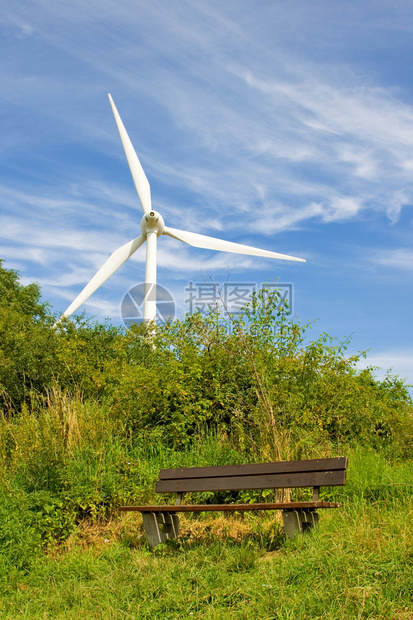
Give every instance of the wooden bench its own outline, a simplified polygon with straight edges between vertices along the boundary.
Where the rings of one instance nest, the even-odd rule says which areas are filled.
[[[282,510],[284,529],[288,538],[293,539],[297,534],[313,528],[320,519],[316,509],[337,508],[342,504],[319,500],[320,487],[344,485],[346,480],[347,457],[322,459],[226,466],[197,467],[177,469],[165,469],[160,471],[155,491],[159,493],[177,493],[176,505],[130,506],[120,506],[119,511],[138,511],[142,513],[146,537],[152,549],[165,540],[178,537],[179,521],[177,513],[182,512],[271,510]],[[184,493],[215,491],[233,491],[263,489],[306,488],[313,487],[312,501],[277,502],[275,503],[181,504]]]

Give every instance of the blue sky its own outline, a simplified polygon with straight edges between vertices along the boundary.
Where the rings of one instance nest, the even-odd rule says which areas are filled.
[[[350,352],[369,349],[367,363],[390,369],[413,383],[412,301],[413,247],[413,4],[407,0],[342,1],[226,0],[128,1],[96,0],[21,1],[2,7],[1,26],[0,257],[20,272],[24,283],[36,281],[55,312],[62,313],[113,251],[140,233],[141,211],[107,96],[110,91],[151,185],[153,207],[161,212],[167,225],[305,258],[305,264],[199,250],[163,236],[158,240],[158,282],[172,292],[179,316],[187,310],[188,282],[260,283],[273,279],[294,284],[294,311],[301,321],[315,320],[312,337],[324,331],[342,340],[352,335]],[[127,290],[144,280],[144,246],[81,308],[97,318],[120,323],[120,304]]]

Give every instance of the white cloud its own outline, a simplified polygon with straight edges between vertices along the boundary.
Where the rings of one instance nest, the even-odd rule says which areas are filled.
[[[377,250],[374,255],[370,259],[371,262],[377,265],[389,268],[393,268],[405,271],[413,271],[413,250],[401,248],[397,249],[391,250],[386,249],[382,250]]]
[[[361,359],[358,364],[359,369],[370,367],[376,367],[375,374],[379,379],[383,379],[389,371],[394,375],[397,375],[406,380],[408,384],[413,385],[413,350],[391,350],[387,351],[375,351],[372,355],[368,355],[366,359]]]
[[[360,200],[354,198],[348,197],[337,197],[331,201],[327,211],[324,215],[324,222],[342,220],[348,219],[356,215],[362,209],[362,204]]]

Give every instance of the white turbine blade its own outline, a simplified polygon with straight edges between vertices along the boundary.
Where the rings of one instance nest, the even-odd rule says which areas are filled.
[[[112,274],[116,272],[127,259],[143,244],[146,238],[142,233],[140,236],[129,242],[115,251],[107,260],[95,275],[76,298],[59,319],[69,316],[78,309],[80,305],[86,301]]]
[[[109,95],[109,99],[124,149],[130,169],[136,190],[144,213],[151,211],[151,198],[150,185],[125,128],[116,107],[110,94]]]
[[[165,227],[163,233],[164,234],[174,238],[190,245],[201,248],[220,251],[266,257],[278,259],[306,262],[305,259],[295,257],[249,246],[219,239],[199,234],[168,227]]]

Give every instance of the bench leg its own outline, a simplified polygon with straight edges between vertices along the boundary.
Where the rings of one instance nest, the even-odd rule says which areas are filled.
[[[319,514],[313,510],[283,510],[282,513],[284,528],[287,537],[292,540],[296,537],[297,534],[307,532],[313,529],[318,524],[319,518]]]
[[[171,513],[142,512],[143,521],[145,533],[149,544],[152,549],[156,547],[159,544],[171,538],[175,538],[178,536],[179,526],[179,519],[178,515]]]

